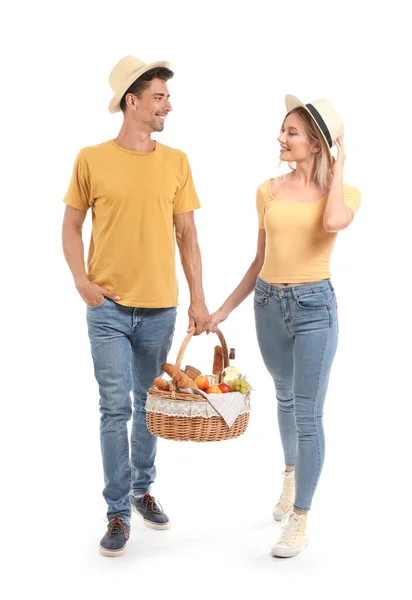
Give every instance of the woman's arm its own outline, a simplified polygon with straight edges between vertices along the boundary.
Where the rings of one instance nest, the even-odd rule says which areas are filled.
[[[346,205],[344,201],[343,182],[343,168],[345,157],[342,136],[336,140],[336,144],[338,151],[338,155],[336,160],[333,165],[332,170],[333,177],[323,217],[323,225],[326,231],[331,233],[340,231],[346,228],[352,222],[354,215],[352,209]]]
[[[266,233],[264,229],[259,229],[257,248],[256,256],[240,283],[217,311],[212,314],[206,329],[207,333],[214,332],[218,324],[225,320],[234,309],[238,306],[248,297],[255,287],[257,277],[263,266],[265,255],[266,237]]]

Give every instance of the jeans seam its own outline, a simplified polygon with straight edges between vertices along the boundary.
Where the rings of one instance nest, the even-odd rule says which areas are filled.
[[[332,327],[333,325],[338,319],[337,304],[336,305],[336,318],[333,322],[333,318],[330,304],[333,299],[333,296],[330,301],[327,305],[327,308],[329,316],[329,326]],[[336,300],[336,297],[335,298]]]
[[[318,383],[315,397],[314,408],[314,416],[316,435],[316,439],[318,455],[318,462],[319,464],[318,469],[318,473],[316,478],[312,485],[311,496],[312,498],[320,477],[321,463],[321,458],[320,445],[318,423],[317,424],[316,414],[318,406],[319,399],[320,383],[322,379],[322,375],[324,371],[325,359],[327,346],[329,342],[330,336],[328,336],[326,340],[324,345],[322,358],[321,365],[319,372]]]

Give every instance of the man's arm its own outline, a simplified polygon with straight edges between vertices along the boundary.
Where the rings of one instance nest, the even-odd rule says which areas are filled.
[[[100,304],[105,296],[114,300],[121,299],[112,293],[89,281],[86,272],[84,258],[84,247],[82,239],[82,228],[87,213],[70,206],[66,206],[64,217],[62,232],[63,249],[66,260],[73,276],[74,282],[77,290],[85,302],[90,306],[94,306]]]
[[[206,306],[205,301],[202,283],[202,267],[200,249],[198,244],[197,233],[195,224],[193,211],[174,215],[174,222],[176,235],[176,239],[180,254],[182,266],[189,286],[191,300],[188,312],[189,316],[189,325],[188,332],[195,328],[196,335],[202,333],[205,329],[209,319],[209,314]]]

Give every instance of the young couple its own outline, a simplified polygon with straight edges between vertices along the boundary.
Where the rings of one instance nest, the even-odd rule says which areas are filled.
[[[296,556],[307,543],[306,522],[324,460],[323,406],[338,337],[337,300],[330,279],[329,262],[337,232],[349,226],[360,203],[359,191],[343,183],[343,122],[329,101],[321,100],[305,105],[292,95],[286,98],[287,114],[280,129],[280,159],[290,164],[291,170],[287,175],[264,182],[257,190],[258,239],[256,256],[240,284],[215,313],[209,314],[204,299],[201,262],[193,211],[200,207],[186,154],[152,140],[151,133],[162,131],[171,108],[167,83],[174,75],[165,61],[148,64],[128,55],[113,68],[109,81],[115,95],[109,105],[110,112],[123,112],[124,121],[116,139],[82,149],[76,159],[70,186],[64,199],[66,207],[63,225],[63,249],[76,286],[87,307],[87,321],[95,374],[100,394],[101,440],[108,522],[107,530],[99,545],[103,556],[122,556],[129,538],[131,510],[141,516],[148,527],[167,530],[171,521],[150,492],[155,476],[156,438],[146,430],[145,396],[155,377],[160,375],[172,343],[176,317],[177,289],[174,254],[176,240],[190,290],[189,329],[195,328],[196,334],[213,331],[253,290],[257,333],[262,356],[276,386],[279,425],[285,460],[282,493],[272,515],[276,521],[288,520],[271,552],[275,556]],[[86,273],[81,229],[89,207],[92,211],[92,232]],[[129,449],[127,423],[133,417]],[[335,143],[338,151],[336,160],[332,158],[331,149]]]

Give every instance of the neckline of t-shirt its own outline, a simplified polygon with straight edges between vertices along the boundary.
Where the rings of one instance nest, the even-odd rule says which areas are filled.
[[[270,196],[274,201],[279,202],[290,204],[313,204],[321,201],[328,197],[327,196],[327,195],[324,196],[316,200],[315,200],[308,202],[282,200],[274,197],[271,191],[270,186],[271,179],[270,178],[267,182],[267,190]]]
[[[156,154],[157,151],[159,146],[159,144],[156,140],[154,150],[150,152],[140,152],[131,150],[123,147],[119,145],[112,139],[111,138],[110,142],[112,146],[116,149],[132,155],[139,156],[150,156]]]

